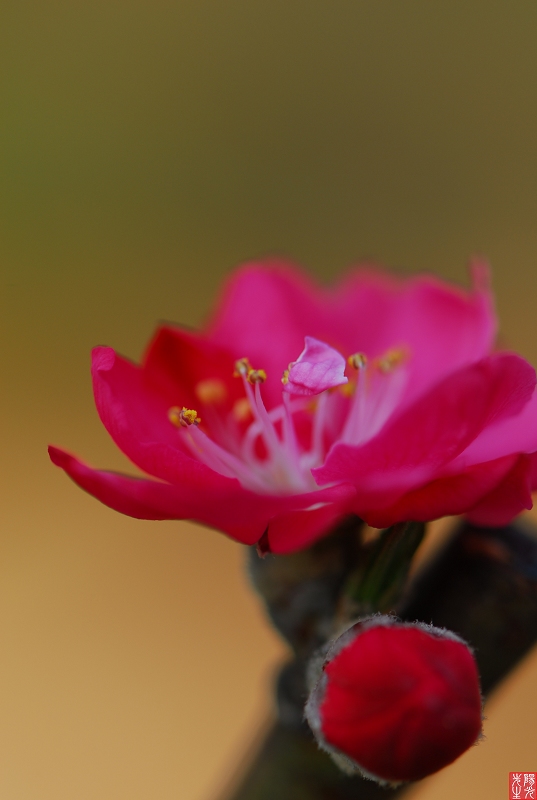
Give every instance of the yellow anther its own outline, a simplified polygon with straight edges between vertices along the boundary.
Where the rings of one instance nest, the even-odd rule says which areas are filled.
[[[168,412],[168,419],[175,427],[188,427],[192,425],[197,425],[202,421],[197,415],[197,411],[193,409],[188,409],[185,407],[180,408],[178,407],[171,407]]]
[[[235,363],[235,370],[233,374],[234,377],[247,377],[249,371],[252,370],[251,364],[247,358],[240,358]]]
[[[354,395],[356,390],[356,382],[348,382],[337,387],[345,397],[350,397]]]
[[[357,370],[361,370],[365,368],[367,364],[368,360],[366,355],[362,353],[358,352],[348,357],[347,362],[350,366]]]
[[[247,379],[249,383],[253,385],[263,383],[266,381],[267,377],[266,372],[262,369],[250,369],[247,374]]]
[[[284,370],[281,380],[281,382],[283,385],[287,385],[289,381],[289,369],[285,369],[287,370]]]
[[[233,415],[238,422],[244,422],[252,417],[252,413],[249,400],[245,397],[239,399],[234,403],[232,411]]]
[[[265,382],[267,378],[266,372],[262,369],[253,369],[248,359],[246,358],[241,358],[235,362],[235,366],[234,377],[243,377],[247,379],[250,384],[256,384]]]
[[[195,388],[195,394],[200,401],[205,404],[218,404],[223,402],[227,396],[227,390],[223,380],[210,378],[200,381]]]
[[[400,365],[406,359],[406,352],[401,348],[396,348],[387,351],[384,355],[375,360],[375,364],[381,372],[388,373]]]

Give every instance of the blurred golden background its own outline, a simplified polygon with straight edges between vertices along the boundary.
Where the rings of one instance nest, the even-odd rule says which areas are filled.
[[[61,444],[99,467],[129,469],[96,418],[89,379],[89,350],[95,344],[108,344],[136,360],[159,318],[199,326],[214,302],[220,282],[238,262],[278,251],[300,261],[321,279],[333,279],[348,265],[367,256],[401,269],[432,269],[451,279],[465,281],[465,262],[472,253],[484,252],[492,262],[503,336],[510,345],[537,364],[537,6],[534,1],[391,0],[78,0],[4,0],[0,33],[0,212],[2,425],[3,429],[0,606],[0,798],[10,800],[217,800],[270,713],[269,685],[284,649],[266,623],[242,572],[245,551],[220,535],[188,523],[147,523],[120,516],[85,495],[47,461],[46,443]],[[537,769],[537,654],[532,655],[488,706],[487,740],[418,790],[419,800],[506,799],[508,771]]]

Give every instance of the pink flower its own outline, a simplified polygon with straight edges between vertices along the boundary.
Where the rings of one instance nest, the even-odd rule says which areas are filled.
[[[517,354],[493,351],[496,327],[485,266],[473,264],[473,288],[468,292],[428,276],[399,279],[369,268],[355,271],[333,289],[319,288],[291,266],[271,263],[247,265],[232,277],[211,323],[199,334],[167,326],[157,330],[140,367],[102,346],[94,350],[92,371],[96,404],[102,421],[117,445],[140,469],[157,480],[135,478],[92,469],[64,451],[50,447],[51,458],[83,488],[114,509],[142,519],[194,519],[249,545],[262,539],[264,547],[283,554],[309,545],[352,512],[378,528],[406,520],[424,521],[465,512],[476,524],[504,525],[524,508],[530,508],[537,439],[536,379],[534,369]]]
[[[419,780],[451,763],[479,739],[482,725],[482,706],[477,668],[469,647],[452,633],[419,623],[401,624],[388,617],[374,617],[354,625],[332,643],[306,706],[306,717],[321,746],[333,755],[342,768],[382,782],[392,783]]]

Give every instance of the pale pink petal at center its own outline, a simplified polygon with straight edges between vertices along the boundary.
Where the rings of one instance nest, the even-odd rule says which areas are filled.
[[[345,359],[339,352],[325,343],[313,337],[306,336],[304,349],[297,360],[290,365],[286,382],[283,387],[284,391],[295,395],[310,396],[318,394],[328,389],[347,383],[348,379],[345,375]]]

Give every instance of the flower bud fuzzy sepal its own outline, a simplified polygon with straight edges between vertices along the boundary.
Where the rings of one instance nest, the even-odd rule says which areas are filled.
[[[320,746],[330,754],[342,769],[351,773],[355,772],[384,784],[394,785],[423,778],[448,765],[479,740],[482,726],[482,703],[477,667],[470,648],[463,640],[449,631],[421,623],[400,623],[393,617],[378,615],[358,622],[330,643],[324,656],[312,661],[310,678],[313,686],[305,710],[305,715]]]

